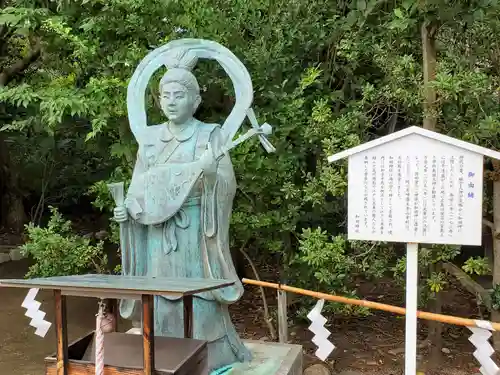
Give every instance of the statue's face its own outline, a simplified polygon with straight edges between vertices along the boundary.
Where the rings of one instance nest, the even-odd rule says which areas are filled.
[[[189,120],[193,115],[196,109],[195,102],[196,98],[188,91],[186,87],[176,82],[171,82],[162,86],[160,94],[160,102],[162,110],[170,121],[176,124],[182,124]]]

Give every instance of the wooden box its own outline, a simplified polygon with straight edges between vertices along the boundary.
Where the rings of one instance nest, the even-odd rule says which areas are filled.
[[[234,281],[219,279],[169,278],[135,276],[91,274],[29,279],[14,279],[0,280],[0,287],[37,288],[53,290],[55,303],[55,323],[57,343],[57,353],[46,359],[46,375],[94,375],[95,369],[92,352],[94,332],[68,346],[66,296],[87,296],[103,299],[110,299],[110,311],[118,321],[117,307],[119,299],[129,299],[140,300],[142,304],[142,336],[114,332],[105,335],[105,368],[104,375],[208,375],[207,354],[207,342],[190,339],[193,335],[193,295],[234,285]],[[183,317],[184,339],[167,338],[154,336],[154,296],[183,297]]]
[[[155,369],[157,375],[208,375],[207,360],[207,345],[205,341],[189,339],[155,336]],[[139,335],[113,332],[105,334],[104,347],[105,375],[143,375],[143,336]],[[95,369],[94,352],[95,354],[94,332],[91,333],[68,346],[68,375],[95,375]],[[45,358],[46,368],[46,375],[56,375],[57,360],[55,354]]]

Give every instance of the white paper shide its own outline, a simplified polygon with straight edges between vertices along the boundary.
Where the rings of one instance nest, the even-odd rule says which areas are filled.
[[[25,316],[31,318],[30,325],[36,329],[35,334],[41,337],[45,337],[47,333],[51,326],[51,323],[45,320],[46,313],[40,310],[41,303],[35,300],[36,296],[40,290],[36,288],[30,289],[21,306],[27,310]]]
[[[327,360],[326,359],[335,348],[335,345],[328,340],[328,338],[331,334],[329,330],[325,328],[327,320],[321,313],[325,301],[322,299],[318,300],[315,306],[309,313],[306,317],[311,321],[311,325],[307,328],[315,334],[313,335],[312,342],[318,347],[315,353],[316,356],[323,361]]]
[[[482,375],[500,375],[500,369],[496,364],[491,357],[495,351],[489,341],[492,335],[491,330],[477,327],[468,327],[473,333],[469,339],[470,342],[474,345],[476,349],[473,354],[478,361],[481,365],[480,371]],[[489,322],[486,322],[488,326],[490,326]]]

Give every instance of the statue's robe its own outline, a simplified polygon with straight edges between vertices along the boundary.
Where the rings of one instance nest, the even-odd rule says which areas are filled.
[[[219,125],[207,124],[193,119],[180,135],[173,135],[166,124],[147,127],[139,140],[140,145],[132,179],[125,202],[130,219],[124,224],[125,238],[121,238],[123,274],[166,277],[219,278],[234,280],[235,285],[218,290],[196,294],[193,300],[194,317],[193,338],[208,341],[209,370],[213,370],[238,361],[250,360],[250,353],[240,339],[230,319],[227,305],[239,300],[243,292],[243,287],[237,276],[230,252],[228,235],[232,204],[236,189],[236,182],[230,157],[226,154],[218,163],[216,175],[202,175],[199,159],[210,143],[215,156],[222,154],[221,131]],[[155,298],[155,331],[158,336],[184,337],[182,298],[161,296]],[[137,301],[123,300],[120,304],[120,313],[125,319],[140,320],[140,307]]]

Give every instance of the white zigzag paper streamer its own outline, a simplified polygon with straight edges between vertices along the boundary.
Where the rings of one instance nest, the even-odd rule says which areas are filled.
[[[318,348],[315,354],[317,357],[323,361],[329,356],[331,352],[335,349],[335,345],[328,340],[328,336],[330,335],[330,331],[324,327],[327,320],[321,313],[325,301],[322,299],[317,301],[316,305],[306,317],[311,321],[311,325],[307,328],[316,335],[312,339],[312,341]]]
[[[486,375],[500,375],[500,370],[491,357],[494,353],[494,349],[489,342],[489,339],[492,335],[491,331],[487,328],[492,328],[490,323],[485,321],[476,321],[477,326],[485,328],[468,327],[473,333],[468,340],[478,349],[473,354],[482,367],[480,369],[481,374]]]
[[[41,303],[35,300],[35,298],[39,290],[40,289],[35,288],[30,289],[21,306],[27,309],[25,316],[31,318],[29,325],[36,328],[35,334],[41,337],[45,337],[47,333],[51,326],[51,323],[45,320],[44,319],[46,313],[39,310],[41,306]]]

